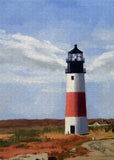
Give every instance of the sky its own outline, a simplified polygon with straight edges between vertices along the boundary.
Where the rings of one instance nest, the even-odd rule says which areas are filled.
[[[85,61],[85,65],[87,73],[85,74],[86,90],[87,112],[88,118],[114,118],[114,108],[113,110],[114,103],[113,99],[114,79],[114,0],[92,0],[27,0],[0,0],[0,120],[13,119],[37,119],[52,118],[63,119],[65,116],[66,83],[66,77],[65,73],[67,53],[74,47],[74,44],[78,44],[78,48],[84,52]]]

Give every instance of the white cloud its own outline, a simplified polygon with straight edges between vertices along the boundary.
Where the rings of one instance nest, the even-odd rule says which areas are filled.
[[[0,31],[0,60],[1,66],[0,64],[1,72],[0,77],[0,82],[5,83],[11,82],[14,83],[22,83],[24,84],[29,83],[27,84],[36,83],[47,83],[47,81],[51,81],[49,82],[56,81],[61,82],[65,81],[64,69],[65,69],[65,57],[64,51],[53,45],[48,41],[44,41],[42,42],[32,37],[24,35],[22,35],[19,33],[11,35],[12,34],[6,34],[4,30]],[[87,61],[92,63],[87,63],[87,73],[86,75],[87,81],[99,82],[103,81],[112,80],[114,79],[113,63],[114,59],[114,51],[109,51],[111,52],[106,52],[99,56],[95,57],[87,57]],[[23,74],[23,75],[17,74],[22,70]],[[85,43],[86,46],[88,46],[88,42],[87,44]],[[48,74],[45,73],[48,72]]]
[[[65,61],[59,55],[64,53],[64,51],[55,46],[50,43],[52,42],[46,41],[40,42],[40,41],[32,37],[24,35],[22,35],[19,33],[13,35],[9,34],[5,34],[7,33],[5,31],[1,31],[0,34],[0,59],[1,63],[10,63],[15,65],[19,65],[21,66],[30,68],[30,67],[34,68],[39,67],[47,69],[47,68],[53,70],[58,70],[64,67],[65,65]]]
[[[20,83],[24,84],[45,83],[55,81],[63,81],[63,77],[65,76],[59,76],[62,78],[57,77],[61,74],[61,71],[64,72],[65,65],[65,61],[63,57],[65,56],[64,51],[53,45],[48,41],[39,41],[39,40],[29,36],[23,35],[19,33],[11,35],[12,34],[7,34],[4,30],[0,30],[0,82],[3,83]]]
[[[109,51],[111,52],[106,52],[99,56],[94,59],[92,63],[90,63],[87,67],[87,81],[99,82],[108,81],[110,81],[108,80],[113,81],[114,79],[114,51]]]

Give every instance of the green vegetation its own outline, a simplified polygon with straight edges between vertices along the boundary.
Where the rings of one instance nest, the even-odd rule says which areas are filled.
[[[14,132],[14,136],[10,138],[14,140],[14,142],[18,143],[19,142],[31,142],[36,141],[41,142],[42,141],[40,137],[40,131],[35,129],[30,129],[26,130],[23,129],[19,130],[18,130]]]
[[[11,145],[20,143],[21,142],[42,142],[41,134],[42,136],[45,133],[52,133],[50,132],[57,133],[64,133],[64,127],[38,127],[40,128],[30,129],[19,129],[10,131],[10,133],[13,133],[14,135],[10,137],[10,138],[6,140],[4,139],[0,139],[0,147],[7,147]],[[43,139],[47,142],[51,140],[48,138]],[[8,132],[4,132],[5,134]]]
[[[10,137],[10,138],[6,140],[2,139],[0,139],[0,147],[7,147],[13,144],[16,144],[20,142],[35,142],[33,141],[37,142],[41,142],[42,140],[40,137],[40,131],[39,130],[31,129],[27,129],[23,130],[25,129],[19,129],[21,130],[17,130],[13,132],[14,135]]]
[[[4,130],[0,130],[1,134],[12,134],[14,135],[8,138],[10,139],[0,139],[0,145],[1,149],[3,147],[7,147],[14,144],[18,144],[17,147],[22,147],[20,148],[25,147],[25,148],[28,147],[23,144],[19,144],[19,143],[34,142],[39,142],[39,143],[43,141],[47,142],[50,141],[50,138],[45,137],[44,139],[41,138],[41,134],[42,135],[45,133],[60,133],[64,134],[64,126],[49,126],[47,127],[43,127],[31,128],[19,129],[13,130],[15,129],[6,130],[8,129]],[[92,126],[88,126],[89,132],[90,130],[95,131],[102,131],[106,132],[110,131],[114,132],[114,125],[106,125],[94,126],[90,125]]]
[[[42,134],[47,133],[52,133],[50,132],[55,133],[60,133],[64,134],[64,127],[59,126],[61,127],[54,126],[56,127],[43,127],[42,130]]]
[[[88,126],[89,132],[90,130],[95,131],[106,131],[104,132],[112,131],[114,134],[114,125],[102,125],[98,126],[90,125],[92,126]]]

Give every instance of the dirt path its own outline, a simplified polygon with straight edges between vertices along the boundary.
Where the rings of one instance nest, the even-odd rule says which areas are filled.
[[[90,151],[86,157],[82,157],[70,158],[64,159],[67,160],[114,160],[114,139],[110,139],[112,140],[105,140],[93,141],[84,143],[82,146],[83,147],[89,150]]]

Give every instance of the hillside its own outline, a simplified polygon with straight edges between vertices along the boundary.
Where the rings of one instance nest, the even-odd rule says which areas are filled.
[[[46,126],[63,126],[64,124],[64,120],[52,119],[40,119],[42,120],[36,119],[31,119],[33,120],[27,119],[14,119],[10,120],[0,120],[0,128],[26,128],[30,127],[31,129],[31,127]]]
[[[26,128],[30,127],[31,129],[31,127],[46,126],[64,126],[65,121],[64,120],[63,118],[62,120],[56,119],[40,119],[42,120],[36,119],[31,119],[33,120],[27,119],[14,119],[12,120],[0,120],[0,129],[11,128]],[[114,119],[89,119],[88,122],[88,124],[94,124],[92,123],[97,122],[101,124],[114,124]]]
[[[92,123],[98,122],[100,124],[112,124],[110,125],[114,124],[114,119],[89,119],[88,122],[89,125],[94,124]]]

